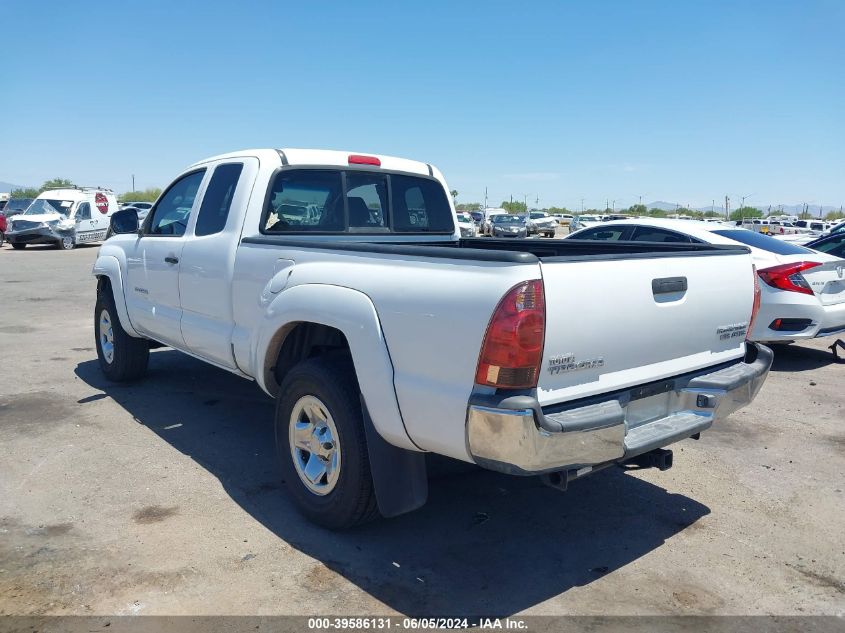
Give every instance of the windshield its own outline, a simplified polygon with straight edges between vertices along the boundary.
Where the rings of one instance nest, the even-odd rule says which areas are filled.
[[[521,217],[513,215],[500,215],[493,218],[492,222],[498,224],[521,224],[523,221]]]
[[[549,217],[548,213],[542,212],[531,212],[530,215],[531,219],[539,219]]]
[[[714,233],[747,245],[779,255],[801,255],[813,252],[809,249],[762,234],[743,229],[730,229],[713,231]]]
[[[472,217],[467,213],[457,213],[457,218],[458,222],[469,223],[473,222],[472,221]]]
[[[33,201],[28,208],[24,211],[24,215],[40,215],[57,213],[67,217],[73,205],[73,201],[68,200],[50,199],[39,199]]]
[[[579,220],[583,222],[585,221],[588,222],[596,222],[600,221],[594,216],[580,216]]]

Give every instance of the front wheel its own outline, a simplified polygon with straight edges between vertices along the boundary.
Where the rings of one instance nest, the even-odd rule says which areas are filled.
[[[26,247],[26,243],[23,243],[11,242],[13,249],[18,250],[22,250]]]
[[[139,378],[146,372],[149,356],[149,342],[145,339],[130,336],[122,327],[119,321],[110,289],[106,288],[98,293],[95,308],[95,334],[98,359],[101,369],[108,379],[115,382],[124,382]]]
[[[294,367],[286,376],[280,388],[275,415],[276,442],[286,488],[300,512],[313,522],[330,529],[345,529],[368,521],[378,516],[361,411],[360,393],[352,363],[346,358],[332,355],[307,360]]]
[[[72,250],[75,246],[75,240],[73,236],[64,236],[60,241],[56,243],[56,248],[63,250]]]

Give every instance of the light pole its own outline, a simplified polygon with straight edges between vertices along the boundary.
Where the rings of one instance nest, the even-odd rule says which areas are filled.
[[[583,198],[580,199],[581,205],[581,212],[583,215],[584,211],[584,203],[585,199]]]
[[[615,204],[617,200],[615,199],[613,199],[612,202],[612,213],[615,214]]]

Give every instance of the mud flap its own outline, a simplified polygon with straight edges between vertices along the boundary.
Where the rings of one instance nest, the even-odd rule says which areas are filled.
[[[362,398],[362,410],[371,471],[379,511],[384,517],[391,518],[414,510],[424,505],[427,499],[428,487],[425,454],[421,452],[411,451],[393,446],[384,440],[375,429],[365,404]]]

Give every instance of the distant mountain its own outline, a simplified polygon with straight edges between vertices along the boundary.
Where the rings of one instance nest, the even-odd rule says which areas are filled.
[[[4,182],[0,182],[0,193],[8,193],[16,189],[25,188],[22,186]]]
[[[757,204],[747,201],[747,205],[761,210],[764,214],[768,214],[771,208],[771,215],[799,215],[803,210],[803,204]],[[836,211],[840,210],[840,206],[836,205],[826,205],[810,204],[808,209],[811,216],[818,217],[820,205],[822,210],[822,216],[832,211]],[[646,205],[648,209],[655,208],[665,211],[674,211],[679,205],[662,201],[655,201]],[[724,199],[720,202],[718,201],[714,208],[715,212],[724,212]],[[706,205],[692,208],[697,211],[706,212],[711,211],[711,205]],[[737,210],[739,203],[731,199],[731,211]]]

